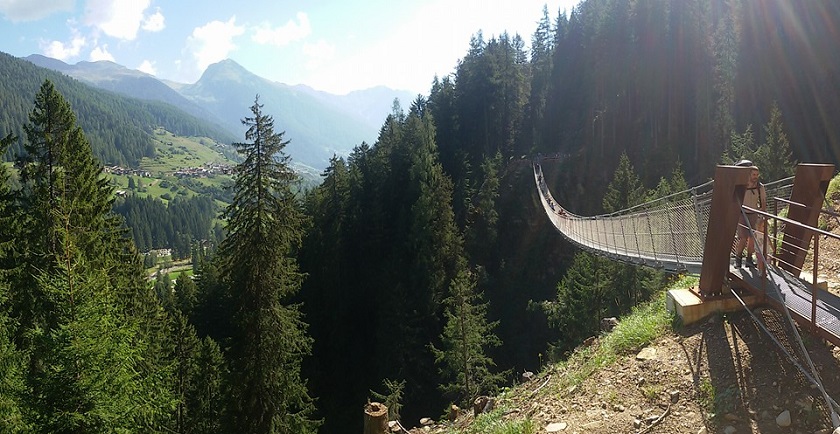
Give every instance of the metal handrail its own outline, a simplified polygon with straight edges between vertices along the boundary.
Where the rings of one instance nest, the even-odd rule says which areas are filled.
[[[776,219],[786,223],[801,227],[812,231],[821,235],[840,240],[840,236],[820,229],[803,224],[794,220],[779,216],[776,216],[770,213],[769,213],[743,205],[743,209],[750,212],[765,216],[766,217]]]
[[[818,292],[822,289],[818,287],[819,253],[819,235],[821,235],[835,239],[840,241],[840,236],[834,234],[821,229],[809,226],[797,221],[769,213],[745,205],[741,205],[744,212],[749,212],[764,216],[770,219],[775,219],[791,225],[797,226],[812,232],[812,238],[814,247],[812,272],[811,313],[810,323],[813,330],[817,331],[820,327],[816,320],[816,309],[818,297]],[[753,228],[750,228],[750,236],[754,238]],[[773,259],[778,261],[778,256],[774,254]],[[807,251],[807,248],[801,248],[797,246],[792,246]],[[795,202],[785,201],[797,205]],[[799,272],[802,273],[802,268],[799,268]],[[764,259],[766,268],[766,257]]]

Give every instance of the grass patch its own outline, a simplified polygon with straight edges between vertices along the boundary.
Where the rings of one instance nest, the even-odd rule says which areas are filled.
[[[654,402],[657,398],[663,391],[663,386],[656,384],[651,385],[646,385],[641,387],[641,391],[644,397],[649,401]]]
[[[826,194],[826,198],[830,200],[835,201],[840,200],[840,173],[831,179],[827,188]]]
[[[714,416],[722,415],[734,411],[737,403],[740,398],[740,392],[736,386],[732,385],[723,390],[717,390],[709,378],[704,378],[700,381],[699,388],[699,396],[698,401],[703,408]]]
[[[684,288],[697,285],[699,281],[697,277],[684,277],[655,294],[651,301],[638,306],[628,315],[622,318],[612,332],[601,336],[597,345],[581,346],[565,361],[548,365],[541,376],[551,373],[557,377],[539,391],[539,395],[549,395],[560,396],[571,394],[588,378],[594,373],[616,362],[620,356],[637,352],[671,330],[674,323],[674,316],[667,311],[666,304],[667,290],[674,288]],[[471,434],[486,433],[490,434],[537,433],[533,421],[527,418],[502,420],[502,416],[505,402],[514,403],[518,401],[536,399],[532,393],[514,389],[509,397],[501,396],[497,402],[502,403],[498,409],[488,414],[479,416],[468,428],[449,428],[447,433]],[[651,384],[642,387],[642,393],[648,400],[655,401],[664,391],[663,385]],[[610,403],[616,403],[620,399],[614,391],[604,397]]]
[[[714,412],[715,392],[715,388],[711,381],[707,378],[703,378],[700,382],[699,387],[699,392],[698,401],[702,408],[704,408],[708,412]]]
[[[456,433],[463,434],[535,434],[537,431],[533,422],[529,419],[519,419],[503,420],[504,411],[501,407],[490,412],[479,415],[473,423],[468,427],[462,429],[451,427],[447,432],[452,434]]]
[[[599,345],[592,347],[583,347],[578,349],[565,361],[558,364],[557,368],[565,372],[559,386],[561,390],[566,390],[581,383],[595,372],[614,363],[620,356],[638,351],[671,328],[673,318],[666,308],[666,289],[658,293],[650,302],[637,306],[632,313],[621,319],[619,323],[612,332],[601,337]],[[677,284],[682,284],[682,280]]]
[[[162,129],[157,129],[154,134],[157,157],[153,159],[145,158],[141,161],[141,169],[148,170],[152,172],[173,172],[179,169],[201,166],[205,163],[218,163],[235,164],[222,154],[221,149],[223,145],[217,143],[211,139],[196,137],[180,137]]]
[[[175,271],[168,273],[169,277],[172,282],[176,281],[181,274],[185,274],[190,277],[193,276],[193,268],[188,268],[190,269],[186,269]]]

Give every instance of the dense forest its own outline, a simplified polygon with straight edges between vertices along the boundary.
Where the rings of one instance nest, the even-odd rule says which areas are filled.
[[[213,233],[213,218],[218,215],[219,209],[211,196],[205,196],[190,198],[176,198],[166,203],[159,199],[150,197],[144,198],[131,195],[114,201],[113,211],[123,217],[126,226],[130,231],[136,248],[142,253],[154,249],[172,248],[173,259],[180,259],[190,257],[194,242],[205,240],[215,245],[219,240],[210,238]]]
[[[619,210],[708,180],[716,164],[747,156],[759,164],[766,181],[787,174],[794,161],[838,162],[840,94],[832,91],[840,78],[834,30],[840,27],[840,4],[747,0],[584,0],[570,13],[544,11],[528,45],[520,35],[475,35],[452,75],[432,79],[430,92],[404,105],[396,101],[374,144],[360,143],[347,158],[333,157],[320,185],[302,193],[285,148],[289,141],[256,99],[249,112],[244,106],[245,142],[233,144],[240,154],[218,248],[196,260],[195,280],[183,275],[170,287],[149,284],[119,212],[128,202],[115,203],[71,98],[48,79],[32,92],[35,102],[18,102],[28,113],[3,141],[4,146],[22,144],[19,182],[11,183],[6,166],[0,166],[0,364],[0,415],[9,432],[358,433],[362,427],[361,408],[368,399],[382,400],[409,425],[422,416],[438,417],[451,402],[461,405],[513,382],[517,373],[563,357],[582,340],[597,333],[600,317],[621,315],[662,287],[671,276],[578,252],[552,229],[539,204],[530,163],[539,155],[552,194],[573,212],[584,215]],[[182,231],[205,230],[204,220],[181,225]],[[142,206],[163,213],[160,203]]]
[[[229,143],[235,139],[223,128],[199,119],[165,103],[135,99],[88,86],[60,73],[37,67],[28,61],[17,59],[0,51],[0,75],[4,78],[0,82],[0,128],[8,129],[7,133],[13,133],[19,140],[14,141],[6,152],[6,156],[12,159],[22,153],[24,132],[22,128],[28,120],[27,116],[31,108],[31,96],[35,94],[43,81],[49,79],[72,105],[78,120],[93,148],[95,156],[104,164],[136,167],[142,157],[154,157],[154,147],[152,143],[153,128],[162,127],[175,134],[186,136],[207,136],[224,143]]]

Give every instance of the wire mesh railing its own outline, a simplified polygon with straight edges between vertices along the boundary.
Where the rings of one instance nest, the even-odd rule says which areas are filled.
[[[621,261],[676,272],[699,274],[702,264],[706,233],[710,222],[713,181],[614,213],[586,217],[569,212],[556,201],[549,190],[539,163],[534,162],[534,174],[544,209],[555,228],[570,241],[582,248]],[[789,198],[792,190],[792,177],[765,184],[769,206],[776,206],[774,197]]]

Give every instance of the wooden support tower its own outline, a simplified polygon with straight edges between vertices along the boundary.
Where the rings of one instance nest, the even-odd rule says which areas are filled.
[[[739,220],[741,203],[745,189],[750,177],[750,167],[718,165],[715,172],[714,187],[704,248],[699,287],[702,297],[708,297],[721,292],[724,280],[729,268],[730,253],[734,236]]]

